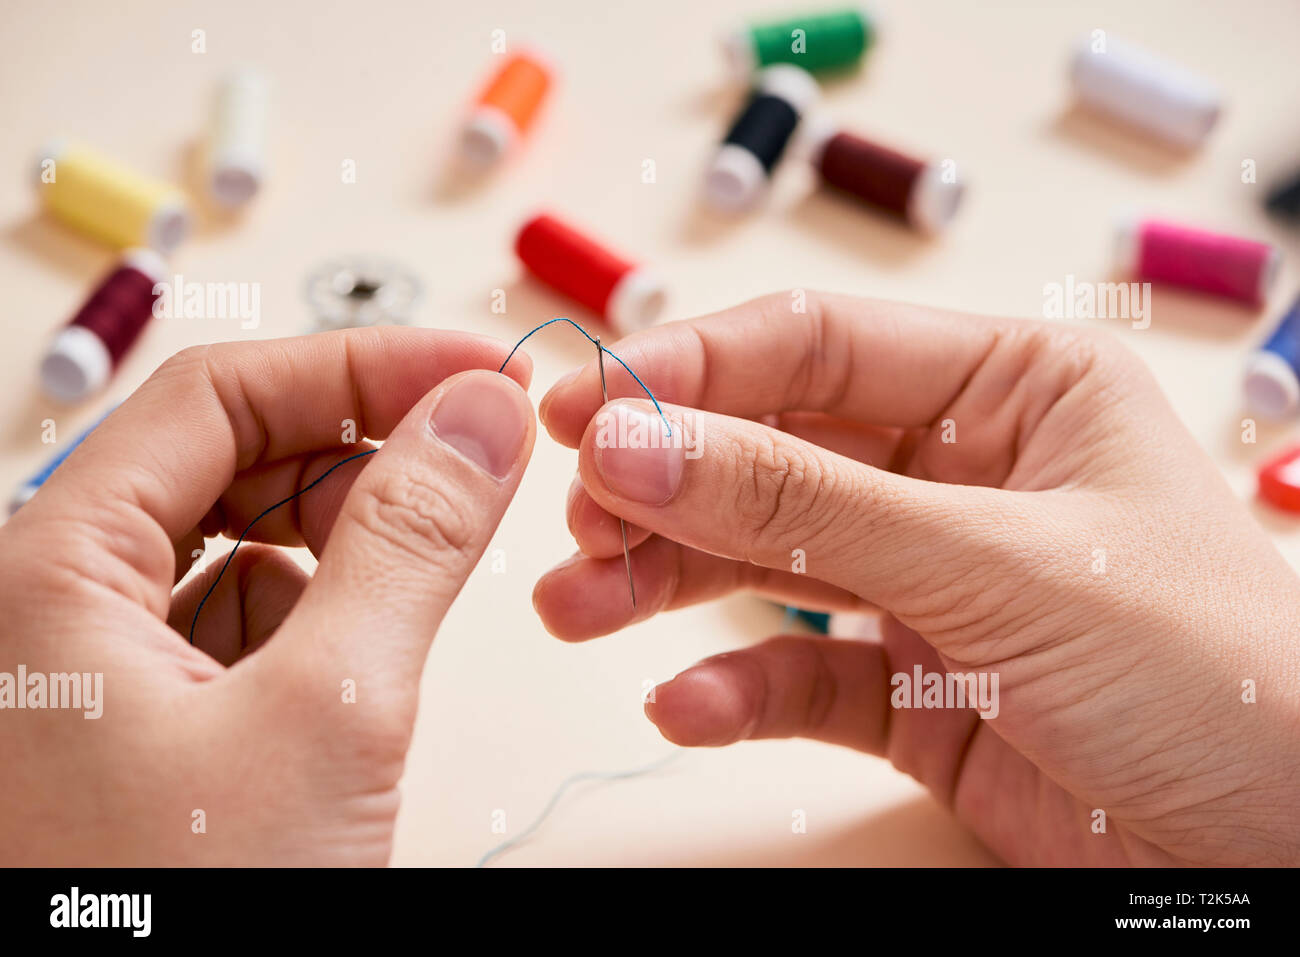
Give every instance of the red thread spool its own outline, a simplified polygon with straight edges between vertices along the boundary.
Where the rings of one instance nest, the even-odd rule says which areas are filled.
[[[923,232],[936,232],[945,226],[955,214],[963,194],[963,186],[953,178],[946,178],[940,163],[920,160],[859,136],[824,125],[810,135],[812,159],[823,181],[827,184],[897,216]]]
[[[63,402],[79,401],[102,387],[153,316],[156,284],[163,280],[166,268],[162,259],[150,249],[134,249],[126,252],[118,266],[101,282],[67,326],[59,332],[42,362],[40,373],[43,388],[50,397]]]
[[[1258,471],[1258,493],[1260,498],[1279,509],[1300,514],[1300,445],[1293,445],[1263,464]]]
[[[652,324],[664,305],[665,291],[662,282],[644,267],[625,259],[550,215],[535,216],[523,226],[516,239],[515,251],[527,269],[543,282],[600,315],[620,334],[626,334]]]
[[[1277,249],[1269,244],[1155,220],[1130,221],[1120,223],[1117,233],[1117,266],[1124,274],[1134,276],[1141,281],[1164,282],[1233,299],[1254,305],[1262,305],[1279,270],[1280,256]]]

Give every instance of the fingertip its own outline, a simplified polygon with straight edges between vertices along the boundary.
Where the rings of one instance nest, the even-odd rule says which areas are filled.
[[[583,642],[587,637],[576,635],[567,625],[565,612],[571,605],[564,596],[566,571],[583,559],[576,553],[543,574],[534,585],[532,596],[532,605],[547,632],[556,638],[567,643]]]
[[[644,597],[636,609],[632,607],[627,587],[624,563],[621,556],[611,559],[596,559],[578,553],[541,576],[534,588],[533,597],[534,608],[548,632],[562,641],[576,643],[607,635],[635,621],[648,617],[661,603],[654,600],[654,584],[650,583],[648,596],[641,596],[642,589],[638,588],[639,597]]]
[[[577,386],[588,366],[584,365],[567,373],[554,383],[539,402],[539,418],[552,439],[570,448],[576,448],[586,424],[584,412],[588,418],[600,403],[600,396],[598,390],[587,396]]]
[[[724,657],[695,666],[656,688],[644,707],[646,714],[669,742],[686,747],[715,747],[727,745],[749,737],[757,720],[757,710],[744,682]]]
[[[634,549],[649,539],[650,532],[629,522],[620,527],[618,517],[601,507],[587,492],[580,474],[575,477],[567,494],[566,503],[566,516],[567,526],[582,554],[595,558],[621,557],[625,532],[628,547]]]

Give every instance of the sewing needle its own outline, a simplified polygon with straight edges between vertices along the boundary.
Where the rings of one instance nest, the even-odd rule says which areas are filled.
[[[622,542],[622,546],[632,606],[636,608],[637,604],[630,560],[630,552],[628,547],[626,525],[623,517],[618,518]],[[594,338],[598,352],[598,363],[600,371],[602,392],[602,399],[604,403],[608,403],[608,397],[604,364],[603,359],[603,347],[599,335]]]

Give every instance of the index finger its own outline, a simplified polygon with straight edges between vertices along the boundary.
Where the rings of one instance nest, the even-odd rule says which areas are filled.
[[[801,300],[797,294],[773,294],[703,318],[645,329],[614,344],[613,351],[636,372],[659,401],[747,418],[788,411],[821,411],[881,426],[912,427],[930,423],[958,395],[1002,337],[1035,327],[1029,322],[979,317],[879,300],[809,293]],[[593,361],[546,393],[538,412],[555,440],[576,448],[587,424],[602,405],[597,365]],[[607,364],[609,397],[644,397],[644,392],[618,363]]]

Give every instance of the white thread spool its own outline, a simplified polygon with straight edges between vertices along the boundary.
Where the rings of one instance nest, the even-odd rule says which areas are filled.
[[[236,208],[248,202],[260,188],[265,172],[265,163],[268,89],[266,79],[254,69],[242,68],[224,78],[216,93],[213,108],[210,148],[208,188],[211,196],[220,206],[230,209]]]
[[[1086,105],[1178,147],[1191,149],[1203,142],[1213,128],[1222,110],[1222,99],[1217,87],[1205,78],[1132,45],[1106,38],[1103,52],[1094,52],[1090,37],[1078,46],[1072,59],[1071,76],[1076,96]]]

